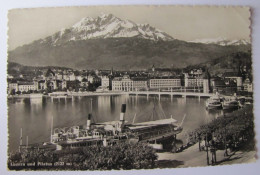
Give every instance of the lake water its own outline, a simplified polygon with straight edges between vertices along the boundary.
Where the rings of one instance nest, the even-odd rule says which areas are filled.
[[[20,134],[20,129],[23,128],[23,143],[26,144],[26,136],[28,136],[29,144],[43,142],[50,140],[51,125],[52,115],[54,120],[54,127],[68,127],[76,125],[82,125],[86,124],[87,116],[91,111],[91,100],[94,122],[102,122],[119,120],[121,104],[126,103],[127,107],[126,112],[126,120],[131,123],[136,113],[135,123],[158,119],[168,118],[172,117],[180,122],[186,113],[186,118],[183,124],[184,131],[176,137],[186,142],[186,133],[195,129],[201,125],[205,124],[213,119],[217,118],[222,112],[221,110],[209,113],[206,109],[205,106],[206,99],[202,98],[200,100],[196,97],[192,98],[173,97],[173,99],[163,95],[159,101],[157,96],[150,96],[148,100],[146,96],[137,96],[119,95],[117,96],[103,96],[81,97],[76,97],[72,102],[71,98],[66,100],[62,99],[59,101],[56,99],[52,102],[50,98],[45,98],[41,100],[36,99],[32,100],[26,99],[8,99],[8,107],[9,147],[9,151],[13,151],[18,150]]]

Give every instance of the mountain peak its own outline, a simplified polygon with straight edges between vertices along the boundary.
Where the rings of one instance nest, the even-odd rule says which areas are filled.
[[[101,13],[102,14],[98,17],[103,18],[108,18],[115,17],[111,14]]]
[[[83,18],[71,27],[66,29],[62,29],[61,31],[57,33],[52,36],[52,44],[55,45],[59,44],[73,40],[83,40],[101,38],[121,38],[134,37],[152,40],[156,41],[161,40],[167,41],[174,40],[171,36],[160,30],[153,27],[148,24],[137,24],[129,20],[123,20],[111,14],[102,14],[96,18],[88,17]]]

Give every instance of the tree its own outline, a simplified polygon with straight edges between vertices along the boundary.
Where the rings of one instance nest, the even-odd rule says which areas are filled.
[[[12,89],[10,93],[10,95],[15,95],[16,93],[15,89]]]
[[[102,146],[96,145],[85,147],[81,147],[72,149],[68,148],[57,152],[54,152],[46,150],[40,150],[36,149],[32,150],[25,150],[21,153],[16,153],[15,155],[9,156],[9,162],[37,162],[37,161],[50,163],[55,162],[61,162],[70,163],[74,166],[70,166],[69,169],[76,170],[96,170],[129,169],[141,169],[154,168],[157,157],[154,150],[146,144],[139,143],[135,144],[123,143],[118,143],[112,146]],[[47,168],[52,168],[51,166]],[[61,168],[64,169],[64,167]]]
[[[95,91],[96,89],[92,83],[89,83],[88,88],[87,86],[87,91]]]

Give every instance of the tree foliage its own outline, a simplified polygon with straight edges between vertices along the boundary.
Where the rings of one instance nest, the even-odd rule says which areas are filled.
[[[232,149],[238,148],[240,144],[246,141],[254,138],[254,120],[252,106],[248,106],[244,108],[229,114],[227,114],[214,120],[208,124],[202,126],[189,134],[189,140],[192,142],[198,142],[205,139],[206,135],[209,137],[207,141],[214,140],[217,144],[221,144],[223,145],[225,141],[227,145],[227,146]]]
[[[123,143],[119,143],[112,146],[100,146],[96,145],[90,146],[71,149],[66,149],[56,152],[44,150],[37,150],[39,149],[31,150],[25,150],[21,153],[18,152],[9,156],[9,162],[50,162],[48,163],[60,162],[71,163],[73,166],[65,167],[47,167],[49,168],[60,169],[83,170],[95,170],[128,169],[141,169],[154,168],[157,157],[154,150],[146,144],[139,143],[135,144]]]

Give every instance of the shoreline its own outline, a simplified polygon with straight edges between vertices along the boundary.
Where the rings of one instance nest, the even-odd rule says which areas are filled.
[[[158,168],[180,168],[189,167],[210,166],[227,165],[231,164],[248,163],[256,162],[257,154],[255,139],[255,136],[250,135],[246,135],[243,139],[241,136],[238,142],[238,139],[236,144],[241,146],[234,148],[227,148],[228,155],[224,157],[225,153],[225,148],[216,149],[216,163],[212,165],[212,154],[210,148],[208,152],[209,162],[209,166],[207,163],[207,154],[205,150],[199,150],[199,142],[197,141],[192,145],[185,149],[180,152],[175,153],[167,152],[157,153],[158,157],[157,164]],[[250,116],[253,115],[251,111],[252,107],[253,106],[245,108],[242,108],[231,113],[227,115],[222,115],[222,120],[228,121],[231,118],[236,118],[240,117],[252,119]],[[214,120],[208,125],[215,126],[213,127],[219,126],[218,120]],[[205,147],[205,143],[202,138],[200,147]],[[247,110],[251,110],[250,111],[247,114]],[[247,127],[248,131],[251,129]],[[240,113],[246,113],[243,115]],[[245,122],[250,122],[249,120]],[[230,122],[234,121],[231,120]],[[244,140],[245,137],[245,142]]]

